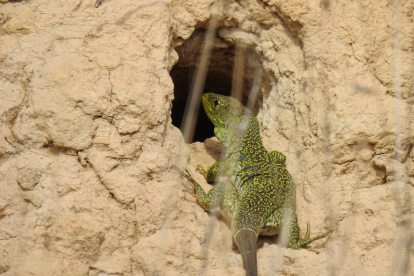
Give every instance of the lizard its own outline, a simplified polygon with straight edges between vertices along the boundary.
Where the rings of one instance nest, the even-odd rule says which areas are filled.
[[[183,176],[187,178],[193,186],[198,204],[207,212],[219,206],[225,218],[231,222],[231,229],[234,241],[240,251],[247,276],[257,276],[256,242],[259,235],[275,235],[279,233],[286,233],[287,238],[281,240],[284,246],[294,249],[301,249],[312,242],[323,238],[330,234],[329,232],[310,238],[309,224],[308,222],[306,234],[302,239],[295,209],[296,205],[296,187],[290,174],[285,167],[286,158],[283,153],[276,151],[268,152],[265,148],[261,139],[259,123],[256,117],[235,98],[211,93],[207,93],[202,96],[202,104],[207,115],[214,125],[214,134],[223,145],[226,152],[224,161],[215,163],[206,170],[200,165],[196,168],[209,182],[218,181],[207,194],[188,171],[180,171]]]

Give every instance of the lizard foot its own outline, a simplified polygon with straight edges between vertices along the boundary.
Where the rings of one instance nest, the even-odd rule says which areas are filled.
[[[287,246],[291,248],[297,250],[303,248],[314,241],[324,238],[329,235],[332,231],[329,231],[325,233],[318,235],[312,238],[310,238],[310,225],[308,221],[307,226],[307,228],[305,236],[303,238],[299,238],[296,242],[290,244]],[[316,250],[312,249],[308,249],[306,250],[312,251],[318,254],[320,253]]]
[[[197,171],[204,176],[205,179],[207,179],[207,174],[209,173],[205,170],[201,164],[199,164],[196,169],[196,171]]]
[[[205,170],[201,164],[198,165],[196,169],[199,173],[203,175],[205,180],[210,184],[211,184],[215,183],[219,176],[223,166],[221,162],[215,162],[214,164],[207,168],[209,169]]]
[[[199,185],[195,180],[189,171],[186,169],[183,170],[175,166],[172,167],[176,170],[192,184],[193,188],[193,192],[188,191],[190,190],[185,190],[185,191],[190,193],[192,196],[196,196],[196,189]]]
[[[187,179],[191,182],[195,182],[194,178],[191,175],[187,169],[182,170],[182,169],[174,165],[173,168],[174,169],[178,172],[179,172],[181,176],[185,177]]]
[[[307,224],[307,228],[306,233],[304,237],[305,240],[310,240],[310,223],[308,222]],[[307,250],[311,252],[315,252],[313,253],[319,254],[320,252],[318,250],[310,248],[304,248]]]
[[[308,221],[307,226],[307,230],[304,238],[303,239],[311,241],[309,243],[314,241],[317,240],[324,238],[329,235],[332,231],[329,231],[325,233],[318,235],[312,238],[310,238],[310,224]]]
[[[306,248],[307,251],[313,252],[317,254],[321,253],[318,251],[318,250],[310,248]]]

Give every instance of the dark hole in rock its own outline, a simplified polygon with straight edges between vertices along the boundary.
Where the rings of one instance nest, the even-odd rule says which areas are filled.
[[[238,83],[242,92],[242,102],[245,106],[248,100],[248,96],[251,91],[254,84],[254,77],[257,70],[264,72],[256,53],[251,49],[246,48],[241,52],[242,60],[241,67],[245,67],[241,76],[236,80],[233,79],[233,71],[235,64],[236,46],[226,42],[222,39],[216,36],[212,49],[204,87],[203,93],[211,92],[229,96],[231,95],[233,84]],[[173,125],[180,128],[182,123],[187,101],[191,92],[192,84],[202,52],[205,34],[205,29],[196,29],[193,35],[180,46],[175,48],[179,56],[179,60],[171,70],[170,75],[174,84],[174,97],[171,115]],[[214,127],[205,113],[200,102],[200,107],[192,142],[202,142],[206,139],[214,136]],[[262,103],[262,93],[259,91],[258,96],[253,108],[253,111],[256,115]],[[268,78],[260,74],[260,81],[262,82]]]

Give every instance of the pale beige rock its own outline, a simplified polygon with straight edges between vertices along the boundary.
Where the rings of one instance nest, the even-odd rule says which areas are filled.
[[[49,172],[50,160],[46,156],[32,152],[29,152],[25,154],[20,154],[17,158],[16,162],[18,171],[17,182],[23,190],[32,190],[39,182],[43,181],[46,176]]]
[[[331,229],[331,236],[310,245],[322,253],[287,249],[279,246],[274,238],[260,238],[258,242],[259,275],[414,275],[414,252],[409,241],[413,239],[414,154],[413,115],[414,94],[412,89],[414,64],[412,41],[413,1],[321,1],[299,0],[234,1],[194,0],[153,1],[107,0],[97,9],[92,1],[47,1],[43,0],[15,1],[0,0],[0,183],[0,275],[194,275],[245,275],[240,255],[233,243],[229,227],[216,212],[209,215],[195,202],[189,183],[180,177],[172,167],[188,168],[206,190],[211,188],[195,170],[198,163],[206,167],[220,159],[221,147],[217,139],[186,145],[179,130],[171,125],[173,85],[169,72],[179,58],[177,46],[183,45],[198,28],[206,28],[213,13],[218,14],[217,48],[227,49],[236,42],[248,46],[254,56],[247,67],[254,71],[257,59],[263,70],[262,99],[258,114],[264,143],[268,150],[281,150],[287,157],[286,164],[297,185],[297,211],[302,229],[310,222],[312,235]],[[184,44],[186,55],[181,60],[189,66],[195,64],[202,37],[192,48]]]

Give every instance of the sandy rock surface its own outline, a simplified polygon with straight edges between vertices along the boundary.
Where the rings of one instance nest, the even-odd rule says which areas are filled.
[[[0,8],[0,275],[119,275],[245,275],[240,255],[233,243],[229,227],[222,221],[218,212],[205,213],[189,192],[191,186],[174,171],[173,165],[188,168],[206,189],[211,188],[194,169],[199,163],[206,167],[220,159],[220,143],[214,138],[202,143],[186,144],[180,131],[172,125],[171,115],[174,85],[169,73],[179,59],[177,51],[198,29],[205,28],[213,12],[218,14],[218,37],[223,48],[238,43],[248,45],[261,64],[267,83],[261,87],[262,102],[258,110],[264,144],[270,150],[279,150],[287,156],[286,164],[297,185],[297,211],[302,229],[310,222],[312,236],[328,230],[334,231],[329,237],[310,244],[321,253],[283,248],[272,238],[258,239],[259,275],[414,275],[413,225],[414,167],[414,104],[413,1],[275,0],[253,1],[176,0],[168,1],[105,0],[98,9],[93,1],[2,0]]]

